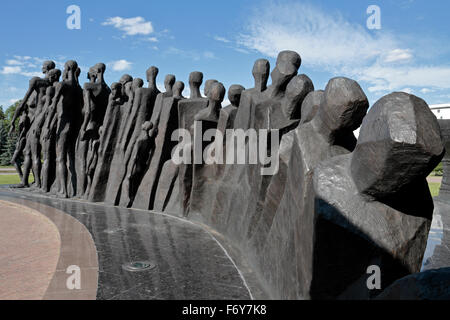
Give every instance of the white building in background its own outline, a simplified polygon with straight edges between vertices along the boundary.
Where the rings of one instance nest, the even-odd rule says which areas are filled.
[[[448,104],[430,105],[430,107],[432,111],[438,119],[450,119],[450,103],[446,103]]]

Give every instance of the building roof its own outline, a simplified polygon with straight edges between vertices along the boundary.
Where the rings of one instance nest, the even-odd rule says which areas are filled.
[[[446,103],[448,104],[440,104],[434,105],[430,105],[430,107],[432,110],[443,109],[450,109],[450,103]]]

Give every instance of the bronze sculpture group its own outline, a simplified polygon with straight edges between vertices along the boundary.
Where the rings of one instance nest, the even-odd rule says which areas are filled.
[[[223,84],[216,80],[205,81],[204,96],[199,92],[204,79],[201,72],[192,72],[189,78],[190,98],[183,97],[184,84],[171,75],[165,77],[165,93],[156,88],[157,67],[147,69],[148,88],[141,79],[126,75],[109,87],[104,80],[106,65],[99,63],[89,69],[87,82],[82,89],[78,80],[80,69],[75,61],[67,61],[62,74],[50,60],[43,65],[44,78],[33,78],[23,101],[17,109],[13,120],[19,119],[19,138],[13,160],[22,180],[22,187],[30,187],[29,176],[32,169],[35,181],[31,189],[67,198],[73,197],[120,206],[162,211],[178,216],[198,220],[212,227],[230,239],[245,253],[273,298],[344,298],[377,295],[364,287],[367,266],[375,264],[385,271],[384,287],[401,277],[419,271],[433,212],[433,204],[425,179],[442,158],[445,150],[438,123],[425,102],[416,96],[398,92],[383,97],[370,110],[368,99],[357,82],[343,77],[331,79],[324,90],[316,90],[309,76],[297,74],[301,64],[300,54],[292,51],[284,51],[279,54],[274,70],[270,73],[270,62],[264,59],[257,60],[253,68],[254,88],[248,89],[236,84],[228,89],[229,106],[221,107],[226,92]],[[279,158],[279,170],[272,176],[259,175],[261,165],[176,164],[170,160],[176,143],[170,138],[176,129],[184,129],[196,136],[196,124],[200,121],[204,130],[253,129],[276,130],[280,132],[280,148],[274,156]],[[22,153],[25,159],[23,172],[17,160]],[[358,139],[352,133],[360,127],[362,131]],[[194,145],[185,150],[194,153]]]

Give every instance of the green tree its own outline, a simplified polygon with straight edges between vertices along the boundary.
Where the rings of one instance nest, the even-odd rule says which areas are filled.
[[[11,164],[11,160],[13,156],[16,146],[17,140],[17,136],[15,133],[9,137],[7,132],[5,132],[6,136],[7,136],[6,140],[2,145],[0,153],[0,165],[3,166],[10,166]],[[6,131],[2,125],[2,131]]]
[[[0,121],[1,121],[5,120],[5,116],[6,118],[5,114],[3,110],[3,106],[1,104],[0,106]]]
[[[6,127],[6,123],[2,120],[4,119],[0,119],[0,155],[1,157],[2,151],[7,142],[8,138],[8,128]],[[1,117],[1,113],[0,115]]]
[[[15,112],[21,101],[17,101],[17,102],[6,109],[6,111],[3,111],[3,107],[0,107],[0,166],[9,166],[10,162],[15,150],[18,136],[18,118],[16,121],[16,131],[10,137],[8,133],[11,127],[11,122]]]
[[[12,119],[17,108],[20,105],[21,101],[20,99],[19,101],[8,107],[4,113],[5,117],[5,121],[9,124],[7,125],[10,126]],[[17,118],[19,119],[16,119],[15,127],[18,128],[18,122],[20,117]]]

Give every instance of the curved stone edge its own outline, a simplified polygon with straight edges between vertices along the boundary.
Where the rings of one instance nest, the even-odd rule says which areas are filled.
[[[96,247],[91,234],[83,224],[69,215],[61,211],[54,208],[27,200],[9,198],[7,202],[28,211],[37,212],[50,220],[58,230],[61,238],[61,246],[59,259],[52,279],[43,297],[43,300],[96,300],[98,283],[98,260]],[[67,273],[69,266],[76,266],[80,268],[80,280],[81,288],[72,290],[68,288],[67,281],[74,273]]]
[[[1,237],[7,241],[2,244],[0,251],[5,253],[1,255],[2,264],[5,268],[0,271],[0,279],[7,276],[6,282],[0,281],[0,300],[41,300],[45,294],[55,272],[60,255],[61,239],[59,231],[52,221],[38,212],[11,202],[0,200],[0,211],[7,215],[11,215],[13,220],[6,221],[2,218],[3,227],[2,232],[9,232],[10,238],[6,238],[4,233]],[[16,226],[14,220],[19,219],[23,225],[27,223],[24,230]],[[28,232],[43,234],[49,238],[43,241],[43,238],[36,238],[37,234],[29,234]],[[24,239],[25,242],[21,242],[20,238]],[[12,225],[4,222],[12,222]],[[4,228],[14,228],[7,230]]]
[[[177,216],[177,215],[164,212],[160,212],[152,210],[148,210],[133,208],[132,210],[144,212],[150,214],[161,215],[170,219],[174,219],[189,224],[194,225],[210,235],[217,243],[222,250],[235,267],[237,271],[240,275],[244,285],[247,289],[252,300],[269,300],[273,298],[267,293],[271,291],[264,287],[254,269],[247,260],[244,254],[236,244],[230,242],[222,233],[203,223],[195,220]],[[53,197],[47,195],[36,193],[31,193],[31,195],[35,197],[68,202],[72,202],[105,207],[116,208],[116,206],[100,202],[94,203],[77,199],[56,199]],[[56,211],[62,212],[61,211],[36,202],[24,200],[16,198],[10,198],[16,201],[22,201],[27,203],[31,206],[41,207],[46,207]],[[29,192],[18,189],[14,189],[5,186],[3,190],[19,195],[25,196],[30,194]],[[73,219],[78,222],[74,217],[70,216]]]

